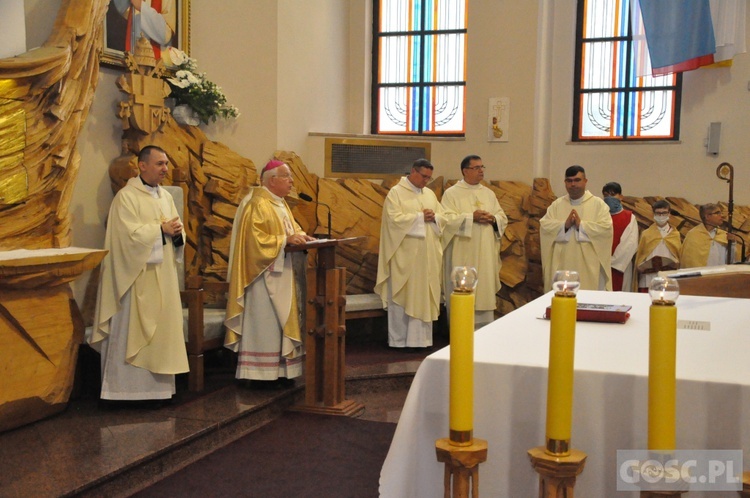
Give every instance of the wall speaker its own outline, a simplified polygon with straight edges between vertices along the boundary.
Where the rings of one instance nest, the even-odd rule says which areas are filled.
[[[720,146],[721,126],[721,122],[712,122],[709,126],[708,136],[707,143],[707,150],[708,154],[715,156],[719,155]]]

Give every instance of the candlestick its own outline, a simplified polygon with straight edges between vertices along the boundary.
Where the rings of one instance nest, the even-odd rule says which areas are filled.
[[[546,450],[549,454],[563,456],[570,454],[570,445],[572,421],[575,333],[577,303],[576,294],[580,285],[579,274],[573,271],[557,271],[553,281],[554,295],[552,299],[550,322],[550,340],[546,424]]]
[[[677,311],[674,304],[679,295],[679,285],[675,279],[658,277],[650,283],[649,292],[652,299],[649,316],[650,331],[649,340],[648,444],[649,450],[671,451],[675,449],[676,393],[676,335]]]
[[[473,437],[473,368],[474,334],[474,307],[475,299],[474,292],[477,282],[477,274],[476,269],[468,267],[455,267],[451,276],[455,287],[450,298],[450,395],[449,408],[450,442],[455,445],[462,446],[472,445]]]

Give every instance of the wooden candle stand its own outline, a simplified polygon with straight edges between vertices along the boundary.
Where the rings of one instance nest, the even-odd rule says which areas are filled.
[[[686,490],[682,491],[641,491],[639,496],[642,498],[678,498],[684,493],[688,491]]]
[[[437,461],[445,463],[444,486],[444,498],[479,498],[479,483],[478,466],[487,459],[488,444],[486,440],[474,438],[471,444],[467,446],[458,446],[452,443],[449,438],[440,438],[436,442]]]
[[[573,449],[570,450],[570,454],[566,456],[557,456],[547,453],[545,447],[541,446],[527,450],[532,466],[539,475],[539,498],[574,498],[574,489],[576,478],[583,470],[587,456],[585,452]]]
[[[741,498],[750,498],[750,471],[744,471],[742,478],[743,487],[742,485],[742,491],[739,492]]]

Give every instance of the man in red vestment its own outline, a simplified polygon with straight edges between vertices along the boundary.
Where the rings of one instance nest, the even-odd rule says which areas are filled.
[[[613,291],[633,291],[633,259],[638,246],[638,227],[636,219],[632,212],[623,208],[621,203],[622,197],[622,188],[618,182],[608,182],[602,189],[604,200],[609,206],[613,224],[613,236],[611,268],[612,272],[612,283]]]

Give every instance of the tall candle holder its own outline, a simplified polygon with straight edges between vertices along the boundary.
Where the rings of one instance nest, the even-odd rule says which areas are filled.
[[[578,272],[564,270],[556,272],[553,281],[553,289],[556,293],[552,298],[550,317],[550,334],[545,446],[533,448],[528,451],[532,466],[540,476],[539,498],[573,498],[576,478],[583,470],[587,456],[584,452],[570,448],[572,420],[574,362],[576,316],[577,312],[577,292],[580,287],[580,278]]]
[[[679,285],[677,280],[671,278],[655,277],[649,287],[649,294],[652,301],[649,311],[649,366],[648,389],[648,448],[651,458],[658,461],[668,461],[676,447],[676,358],[677,312],[675,304],[679,296]],[[661,489],[641,491],[640,498],[663,497],[675,498],[688,491],[686,476],[665,475],[664,482],[672,482],[671,489]],[[664,473],[668,472],[667,467],[662,467]]]
[[[474,308],[475,298],[474,293],[477,283],[477,272],[474,267],[455,267],[450,276],[455,286],[450,298],[450,373],[449,404],[449,437],[436,440],[436,452],[438,461],[445,463],[444,490],[444,497],[468,497],[471,489],[471,497],[478,498],[478,465],[487,459],[487,441],[473,438],[473,398]]]

